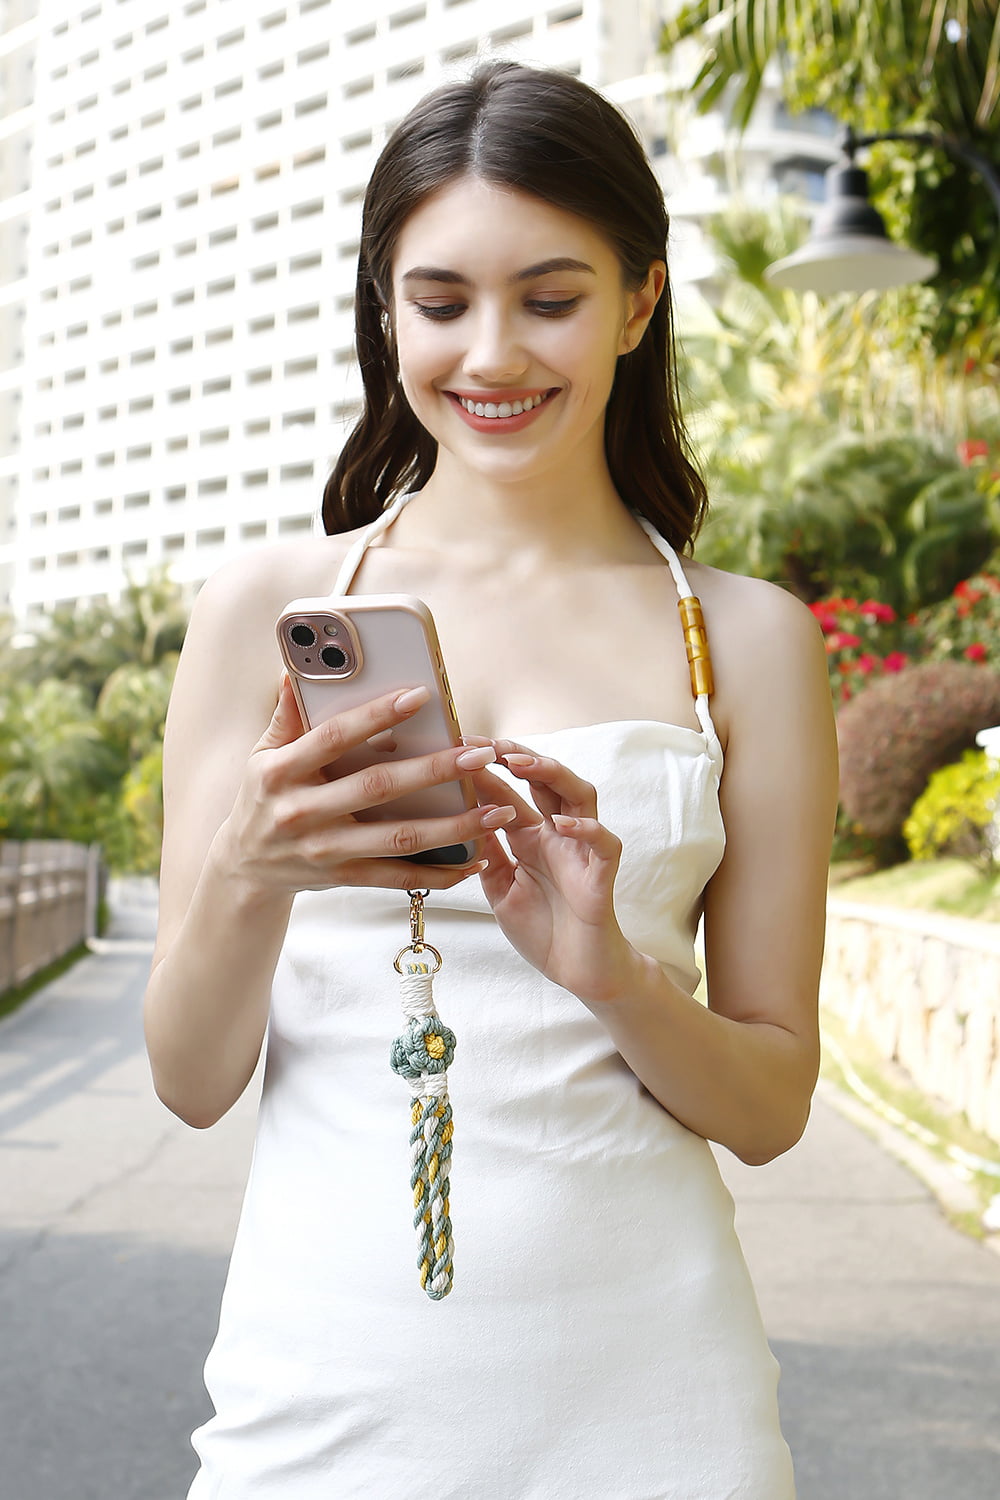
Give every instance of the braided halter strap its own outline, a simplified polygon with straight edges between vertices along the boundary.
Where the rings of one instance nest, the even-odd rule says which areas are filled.
[[[419,1238],[417,1263],[422,1287],[432,1300],[442,1300],[453,1286],[453,1245],[449,1195],[453,1126],[446,1071],[455,1056],[456,1038],[436,1013],[431,984],[442,963],[440,952],[423,940],[423,899],[429,891],[410,890],[410,943],[397,954],[393,965],[401,977],[401,1002],[407,1026],[391,1045],[390,1066],[409,1083],[412,1097],[410,1133],[414,1222]],[[426,954],[436,962],[432,969]]]

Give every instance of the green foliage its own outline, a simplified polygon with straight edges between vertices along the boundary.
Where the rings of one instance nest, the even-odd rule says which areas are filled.
[[[94,704],[106,682],[120,666],[151,667],[178,652],[183,641],[187,618],[181,591],[162,570],[141,583],[130,578],[119,602],[86,603],[78,609],[58,606],[37,628],[32,641],[17,652],[19,674],[36,683],[53,676],[83,685]]]
[[[689,0],[663,30],[664,51],[692,36],[704,44],[703,59],[691,86],[701,109],[730,102],[734,125],[745,129],[758,98],[766,64],[780,62],[784,100],[793,113],[822,107],[861,133],[901,130],[949,134],[969,144],[1000,171],[1000,16],[995,0],[843,0]],[[875,201],[894,235],[938,257],[940,271],[928,285],[901,295],[914,343],[927,334],[939,352],[962,346],[964,355],[988,364],[1000,357],[1000,248],[996,211],[977,176],[940,150],[893,143],[873,148],[869,160]]]
[[[840,431],[809,448],[800,440],[767,451],[768,473],[716,463],[709,467],[717,481],[713,513],[699,542],[699,559],[724,568],[742,560],[738,570],[786,583],[810,603],[837,589],[861,596],[874,595],[905,615],[940,597],[987,559],[996,545],[989,508],[972,475],[935,443],[909,433],[870,438]]]
[[[124,771],[123,761],[103,738],[94,722],[85,690],[77,684],[48,679],[35,688],[23,684],[7,691],[0,744],[0,831],[7,838],[64,838],[90,842],[95,836],[94,799],[115,785]]]
[[[160,574],[144,586],[131,581],[120,605],[87,605],[77,615],[63,609],[44,621],[29,644],[8,649],[0,662],[0,834],[10,838],[54,837],[101,843],[110,868],[146,872],[157,870],[162,823],[162,737],[167,704],[186,618],[179,590]],[[8,623],[7,639],[17,639]]]
[[[969,749],[959,762],[942,768],[932,774],[925,790],[916,801],[902,829],[912,857],[917,860],[930,860],[942,855],[952,855],[969,860],[984,873],[990,874],[995,868],[994,817],[1000,790],[1000,771],[984,752]]]
[[[926,655],[936,659],[963,659],[1000,665],[1000,559],[995,559],[984,569],[957,584],[948,598],[919,612],[914,623],[923,642]]]
[[[953,661],[937,661],[910,666],[895,675],[879,678],[840,708],[837,718],[841,780],[841,804],[853,828],[875,838],[899,836],[906,818],[933,772],[957,759],[965,749],[973,748],[977,731],[1000,723],[1000,676],[986,667]]]
[[[872,595],[906,614],[941,597],[985,560],[995,545],[1000,496],[991,494],[989,453],[1000,455],[1000,387],[907,351],[873,297],[823,299],[778,291],[761,284],[762,266],[795,244],[795,225],[787,215],[737,209],[716,220],[710,234],[728,275],[718,307],[704,302],[687,311],[680,332],[681,366],[692,430],[712,496],[713,512],[699,540],[698,556],[714,565],[783,582],[810,602],[831,593]]]

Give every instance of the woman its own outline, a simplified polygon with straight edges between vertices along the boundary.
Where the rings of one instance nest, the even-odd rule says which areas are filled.
[[[679,560],[702,518],[704,488],[686,456],[674,392],[663,198],[629,126],[599,95],[569,77],[498,63],[429,96],[401,123],[379,159],[366,198],[357,294],[358,342],[367,406],[326,487],[327,539],[253,554],[221,571],[197,598],[168,722],[161,923],[147,999],[147,1034],[158,1093],[189,1124],[213,1124],[247,1087],[268,1026],[267,1065],[253,1168],[207,1380],[218,1415],[198,1432],[197,1500],[432,1497],[436,1500],[790,1500],[794,1482],[776,1414],[776,1378],[708,1139],[757,1164],[787,1150],[803,1131],[818,1064],[816,999],[836,784],[834,738],[822,643],[810,614],[783,590]],[[350,591],[419,593],[433,612],[468,748],[395,765],[382,797],[471,774],[482,806],[460,818],[403,824],[355,819],[377,796],[354,776],[328,782],[322,767],[420,706],[386,697],[304,733],[274,647],[273,623],[289,598]],[[456,1287],[446,1302],[427,1302],[416,1282],[408,1194],[408,1109],[386,1060],[399,1015],[392,956],[406,940],[407,853],[476,837],[485,863],[473,874],[421,865],[430,940],[444,952],[437,1000],[461,1047],[452,1071]],[[715,696],[693,692],[676,598],[701,597],[715,671]],[[695,1002],[694,929],[703,910],[710,1007]]]

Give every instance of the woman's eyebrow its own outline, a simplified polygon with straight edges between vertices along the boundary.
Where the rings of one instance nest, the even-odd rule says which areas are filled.
[[[553,272],[566,271],[586,272],[596,276],[596,270],[588,263],[569,257],[555,257],[527,267],[514,273],[507,281],[514,283],[530,280]],[[458,285],[468,285],[467,281],[459,272],[439,267],[419,266],[404,272],[401,279],[404,283],[414,281],[428,281]]]

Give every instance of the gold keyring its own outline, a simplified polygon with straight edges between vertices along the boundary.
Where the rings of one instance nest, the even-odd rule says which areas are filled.
[[[425,951],[433,954],[436,961],[436,967],[429,970],[429,975],[434,975],[442,968],[442,959],[438,950],[432,945],[425,942],[418,948],[411,943],[400,949],[394,960],[394,967],[397,973],[404,973],[400,966],[400,960],[404,953],[412,952],[418,956]]]

